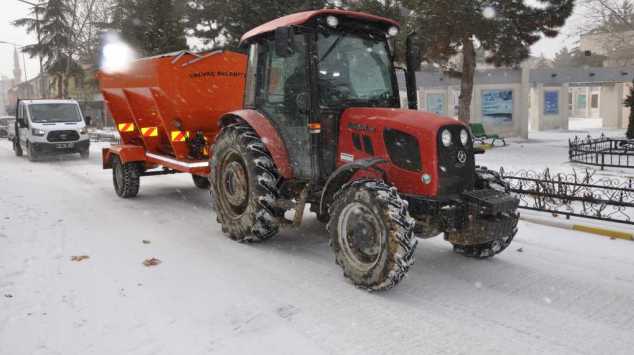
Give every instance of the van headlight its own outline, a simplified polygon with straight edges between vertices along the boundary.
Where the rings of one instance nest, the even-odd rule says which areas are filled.
[[[31,131],[32,135],[35,136],[44,136],[46,132],[44,130],[36,128],[32,128]]]
[[[447,129],[444,129],[441,134],[441,140],[442,144],[446,147],[450,147],[452,143],[452,136],[451,132]]]
[[[469,137],[469,134],[466,129],[462,129],[460,133],[460,140],[462,145],[465,146],[467,145]]]
[[[80,129],[80,134],[83,135],[84,135],[88,133],[88,131],[87,127],[84,127]]]

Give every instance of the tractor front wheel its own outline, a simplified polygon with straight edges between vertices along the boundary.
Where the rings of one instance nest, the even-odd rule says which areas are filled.
[[[223,128],[214,145],[210,165],[210,174],[211,192],[215,207],[218,222],[222,225],[222,229],[231,239],[241,242],[260,242],[268,239],[277,234],[279,227],[278,216],[284,215],[273,206],[279,195],[277,184],[280,176],[271,156],[261,139],[251,127],[244,123],[231,125]]]
[[[135,162],[126,163],[122,163],[120,159],[117,155],[113,155],[112,159],[113,179],[113,184],[115,191],[120,198],[130,198],[135,197],[138,193],[140,185],[140,171],[139,164]]]
[[[417,241],[413,233],[415,222],[409,215],[407,202],[402,200],[395,189],[380,181],[362,180],[348,183],[335,195],[333,204],[330,208],[330,219],[328,227],[331,237],[331,246],[335,254],[337,264],[341,266],[345,277],[358,287],[373,291],[387,290],[397,285],[406,275],[410,266],[414,263],[414,253]]]

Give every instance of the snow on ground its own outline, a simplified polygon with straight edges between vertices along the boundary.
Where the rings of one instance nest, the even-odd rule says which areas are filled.
[[[477,261],[454,254],[443,239],[421,240],[408,279],[391,292],[371,294],[354,288],[344,280],[329,248],[325,229],[311,214],[299,230],[288,230],[266,243],[258,245],[237,244],[223,236],[211,210],[207,192],[196,189],[188,175],[143,178],[139,197],[122,201],[112,190],[111,172],[100,170],[99,148],[104,144],[94,144],[90,161],[76,157],[32,163],[13,156],[9,142],[0,141],[0,354],[136,354],[630,354],[634,345],[634,243],[520,222],[519,236],[506,252],[491,260]],[[566,158],[565,142],[557,134],[525,143],[513,142],[509,147],[492,150],[480,159],[492,168],[497,164],[536,167],[545,162],[562,165]],[[148,269],[141,262],[154,256],[163,262]],[[86,261],[72,261],[70,257],[88,255]]]

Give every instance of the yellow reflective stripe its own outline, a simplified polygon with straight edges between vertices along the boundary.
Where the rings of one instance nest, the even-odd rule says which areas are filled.
[[[143,136],[148,137],[154,137],[158,136],[158,131],[157,127],[145,127],[140,129]]]
[[[117,125],[119,131],[122,132],[133,132],[135,128],[134,124],[132,123],[121,123]]]
[[[171,134],[171,140],[174,142],[183,142],[187,139],[189,138],[189,132],[185,131],[172,131]]]

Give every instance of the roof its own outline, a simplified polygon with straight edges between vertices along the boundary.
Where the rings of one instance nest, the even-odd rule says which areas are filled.
[[[241,43],[253,37],[276,30],[277,28],[303,24],[316,17],[324,15],[337,15],[370,21],[387,23],[389,25],[400,26],[397,21],[390,19],[365,13],[338,9],[320,9],[322,10],[317,10],[301,12],[285,16],[266,23],[255,28],[249,31],[242,36]]]
[[[20,102],[24,102],[26,104],[61,104],[59,103],[68,104],[77,104],[79,103],[75,100],[63,99],[23,99],[25,100],[20,100]]]

